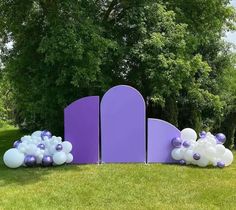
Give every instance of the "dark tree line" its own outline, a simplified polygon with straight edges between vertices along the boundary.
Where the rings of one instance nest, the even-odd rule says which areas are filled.
[[[236,124],[235,119],[236,110],[235,105],[236,88],[235,57],[228,43],[222,39],[226,30],[235,30],[235,11],[229,4],[229,0],[139,0],[66,0],[62,1],[46,0],[0,0],[0,39],[2,68],[1,73],[1,88],[2,95],[0,103],[1,117],[10,117],[17,124],[30,130],[42,128],[47,128],[59,134],[63,132],[63,108],[79,97],[96,94],[102,96],[107,89],[114,85],[123,84],[131,85],[138,89],[146,99],[148,116],[161,118],[167,120],[181,128],[192,127],[198,130],[205,129],[222,130],[228,137],[227,146],[232,146],[234,137]],[[7,49],[5,44],[13,40],[13,49]],[[11,91],[6,98],[6,91]]]

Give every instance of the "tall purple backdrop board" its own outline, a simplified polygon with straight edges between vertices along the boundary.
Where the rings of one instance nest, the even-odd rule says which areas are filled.
[[[114,162],[146,162],[146,153],[145,120],[145,104],[144,100],[142,96],[137,90],[132,87],[124,85],[119,85],[121,86],[116,86],[107,91],[103,97],[101,103],[101,148],[102,152],[101,157],[103,163]]]
[[[176,127],[169,123],[163,120],[149,118],[148,121],[148,159],[148,163],[156,162],[159,163],[172,163],[177,162],[171,158],[171,152],[173,148],[171,144],[172,139],[175,137],[180,137],[180,132]]]
[[[99,96],[91,96],[89,97],[82,98],[74,102],[65,108],[64,113],[64,125],[65,139],[71,142],[73,146],[72,153],[74,157],[73,163],[79,164],[90,163],[99,163]]]

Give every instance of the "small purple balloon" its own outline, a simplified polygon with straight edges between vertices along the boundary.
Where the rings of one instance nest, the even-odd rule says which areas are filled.
[[[190,147],[191,143],[188,141],[184,141],[183,144],[184,147],[186,148]]]
[[[216,143],[224,144],[226,140],[226,136],[222,133],[219,133],[215,135],[215,139],[216,138],[218,142]]]
[[[16,148],[20,145],[19,144],[23,143],[22,142],[21,140],[18,140],[13,143],[13,147]]]
[[[199,160],[200,158],[200,154],[199,153],[195,153],[193,156],[193,157],[195,160]]]
[[[182,142],[181,138],[177,137],[172,139],[172,143],[173,147],[177,148],[181,147],[182,143]]]
[[[62,144],[57,144],[56,146],[56,150],[59,151],[61,151],[63,148]]]
[[[26,166],[31,167],[35,166],[36,164],[36,157],[33,155],[28,155],[26,156],[25,157],[24,162]]]
[[[36,146],[42,150],[45,150],[45,145],[42,143],[41,143]]]
[[[221,161],[219,161],[218,163],[217,161],[217,166],[220,168],[224,168],[225,167],[225,163]]]
[[[46,130],[44,130],[43,132],[42,130],[41,137],[44,141],[44,137],[48,137],[50,139],[52,136],[51,132]]]
[[[51,166],[52,166],[53,162],[53,158],[51,156],[47,155],[45,155],[42,160],[42,165],[46,167]]]
[[[185,165],[186,163],[186,161],[182,159],[178,162],[182,165]]]
[[[199,134],[200,138],[205,138],[207,133],[205,132],[207,131],[201,131]]]

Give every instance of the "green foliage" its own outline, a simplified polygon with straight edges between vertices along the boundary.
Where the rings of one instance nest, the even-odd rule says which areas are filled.
[[[204,128],[219,130],[224,127],[224,122],[235,110],[233,99],[235,95],[234,75],[235,65],[229,46],[222,38],[226,30],[235,30],[235,11],[229,4],[229,0],[195,0],[170,0],[166,1],[146,0],[100,0],[96,1],[82,0],[77,1],[25,0],[10,1],[0,0],[0,15],[1,59],[5,67],[3,71],[12,90],[12,97],[15,122],[31,130],[45,128],[49,129],[59,134],[63,132],[63,108],[76,99],[83,96],[97,94],[102,96],[105,90],[116,84],[129,84],[140,90],[148,104],[148,116],[163,118],[182,128],[191,126],[197,130]],[[5,45],[10,40],[14,41],[13,49],[7,50]]]

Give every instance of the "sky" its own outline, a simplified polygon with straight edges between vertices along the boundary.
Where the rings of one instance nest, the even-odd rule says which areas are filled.
[[[229,32],[226,34],[226,38],[228,41],[233,43],[236,44],[236,32],[231,33],[233,32]],[[236,0],[232,0],[231,3],[236,9]]]

